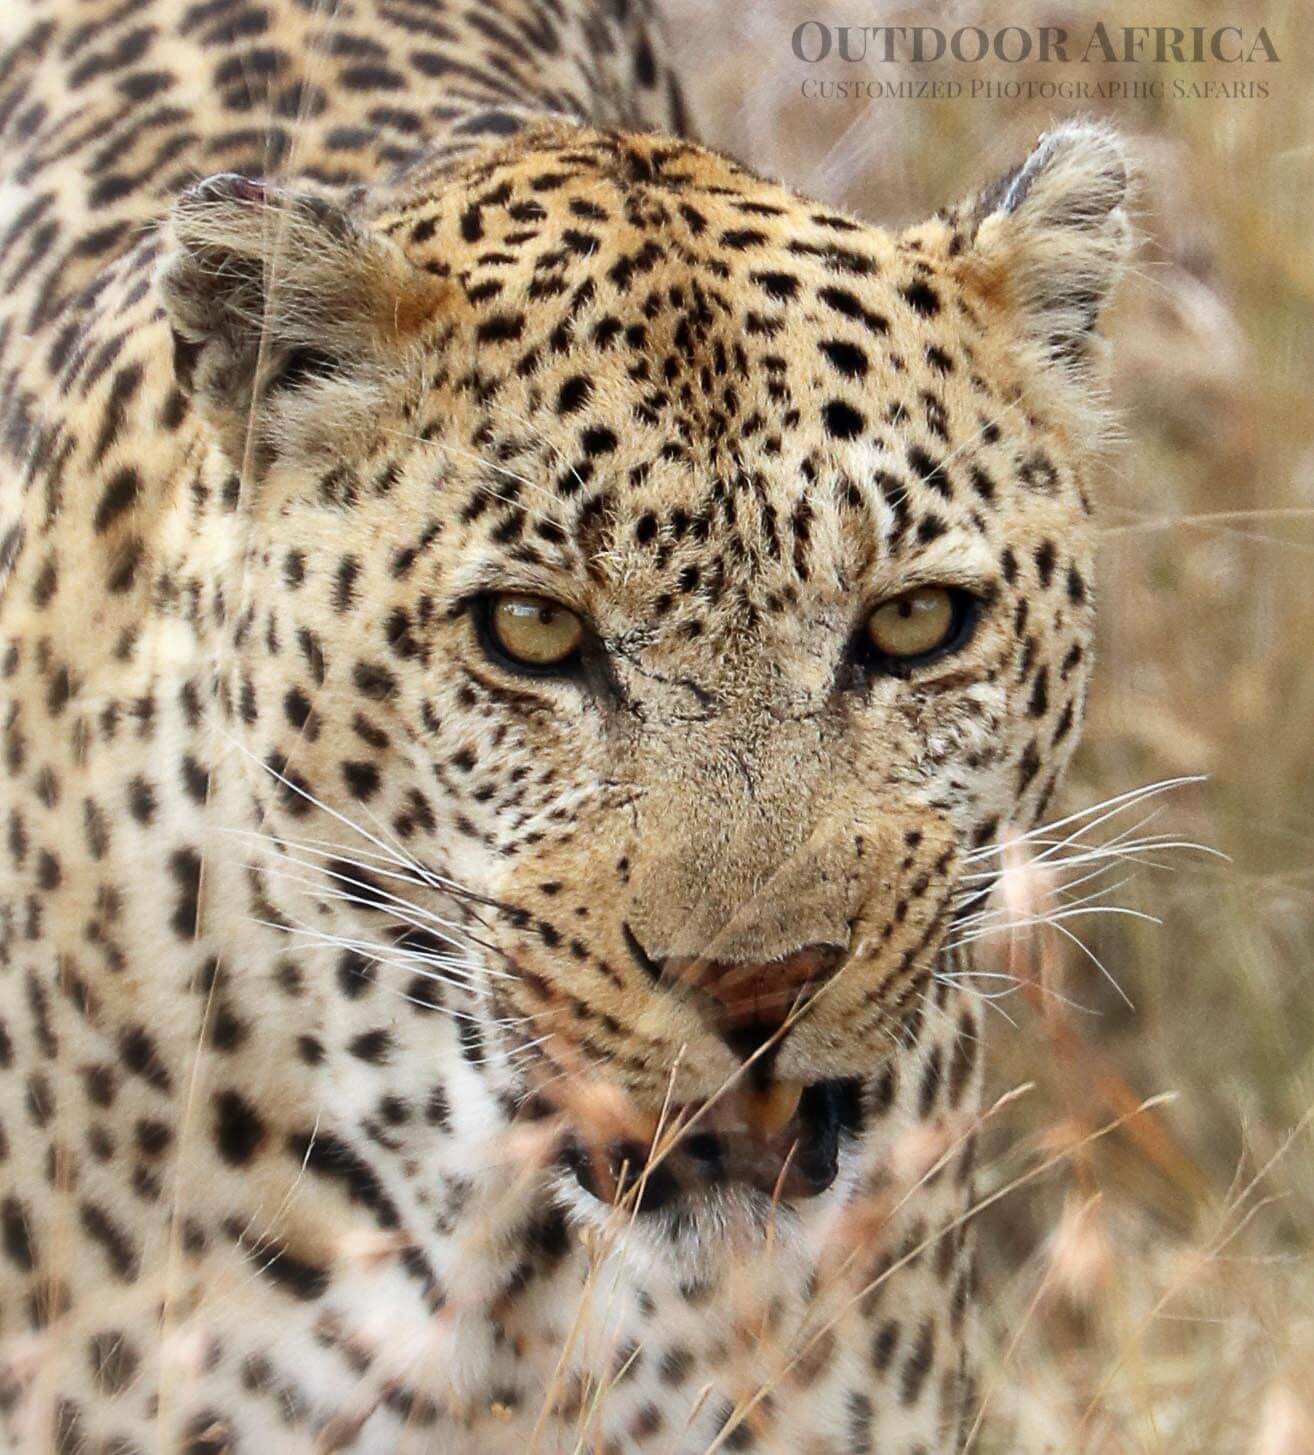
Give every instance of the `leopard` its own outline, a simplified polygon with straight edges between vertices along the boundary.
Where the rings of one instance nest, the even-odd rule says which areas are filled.
[[[8,0],[0,38],[0,1448],[29,1455],[466,1455],[750,1451],[798,1455],[948,1455],[967,1446],[977,1419],[983,1285],[976,1266],[985,1031],[960,930],[1010,835],[1042,822],[1079,733],[1093,660],[1095,501],[1109,430],[1110,344],[1099,320],[1132,256],[1129,148],[1099,120],[1060,121],[998,180],[918,224],[882,226],[806,196],[699,141],[662,17],[651,0]]]

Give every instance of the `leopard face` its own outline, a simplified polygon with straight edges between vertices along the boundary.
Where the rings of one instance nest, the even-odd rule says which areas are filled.
[[[256,769],[246,779],[272,838],[324,849],[316,912],[348,943],[381,938],[452,969],[420,991],[455,1003],[486,1054],[508,1056],[529,1089],[562,1111],[587,1148],[592,1092],[605,1090],[636,1137],[662,1107],[700,1105],[737,1083],[738,1174],[769,1191],[798,1142],[826,1142],[848,1115],[847,1088],[883,1064],[918,1008],[968,888],[967,865],[1008,826],[1032,823],[1055,787],[1079,728],[1090,656],[1092,536],[1086,487],[1098,434],[1096,313],[1125,256],[1124,163],[1104,132],[1080,125],[1056,132],[990,193],[920,227],[892,234],[807,202],[690,143],[540,130],[437,187],[420,174],[361,199],[357,213],[230,176],[203,183],[178,204],[163,285],[179,373],[216,441],[207,467],[216,490],[233,489],[253,528],[232,565],[232,654],[225,673],[232,732]],[[800,1197],[834,1177],[832,1146],[795,1172]],[[577,1169],[586,1188],[607,1191],[586,1152]]]

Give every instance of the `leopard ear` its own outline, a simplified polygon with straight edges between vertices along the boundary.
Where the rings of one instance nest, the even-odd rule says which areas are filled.
[[[234,463],[260,466],[270,440],[293,423],[315,419],[325,429],[333,419],[346,431],[362,404],[368,409],[407,340],[436,310],[450,285],[412,264],[389,238],[368,231],[332,203],[230,173],[206,179],[179,196],[170,218],[171,251],[159,278],[165,310],[174,334],[175,373],[219,433],[219,440]],[[358,406],[344,417],[340,407],[350,401]]]
[[[1112,130],[1093,122],[1071,122],[1043,135],[1026,160],[1006,173],[966,208],[968,243],[960,255],[960,266],[968,283],[1017,314],[1023,326],[1052,360],[1071,371],[1085,364],[1100,311],[1125,270],[1132,250],[1132,230],[1125,211],[1132,173],[1124,144]]]

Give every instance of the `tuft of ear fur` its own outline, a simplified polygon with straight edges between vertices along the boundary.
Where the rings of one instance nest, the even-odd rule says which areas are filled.
[[[369,404],[371,389],[395,367],[400,347],[434,314],[450,286],[411,263],[391,240],[368,231],[331,202],[233,174],[221,174],[198,183],[179,196],[170,219],[171,250],[159,278],[164,305],[174,336],[175,372],[217,430],[220,442],[235,464],[261,469],[267,450],[255,417],[280,396],[289,404],[316,391]]]
[[[1092,121],[1069,122],[1043,135],[1027,159],[1000,178],[968,207],[968,229],[972,242],[961,256],[964,275],[978,290],[1017,313],[1024,329],[1052,361],[1071,372],[1086,364],[1099,312],[1125,271],[1132,249],[1132,230],[1125,211],[1131,183],[1131,170],[1124,144],[1112,129]]]

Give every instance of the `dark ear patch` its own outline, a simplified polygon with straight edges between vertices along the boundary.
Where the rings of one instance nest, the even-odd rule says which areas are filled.
[[[307,346],[290,349],[278,369],[271,377],[266,387],[267,391],[294,389],[333,377],[341,372],[341,362],[325,350]]]
[[[966,282],[985,297],[1019,314],[1024,327],[1054,361],[1070,368],[1082,364],[1100,311],[1125,270],[1133,240],[1125,209],[1130,187],[1130,167],[1124,145],[1113,131],[1098,124],[1073,122],[1044,135],[1028,157],[985,190],[967,210],[970,244],[960,255],[959,266]]]
[[[185,338],[174,328],[171,332],[173,351],[173,369],[176,381],[185,391],[192,392],[197,362],[201,351],[201,343]]]
[[[377,376],[404,343],[440,310],[452,287],[410,263],[391,240],[372,232],[330,201],[233,174],[206,179],[179,196],[169,224],[173,247],[159,278],[163,302],[174,336],[175,371],[179,384],[196,398],[234,461],[249,459],[254,410],[276,393],[303,392],[333,379],[349,381]]]

